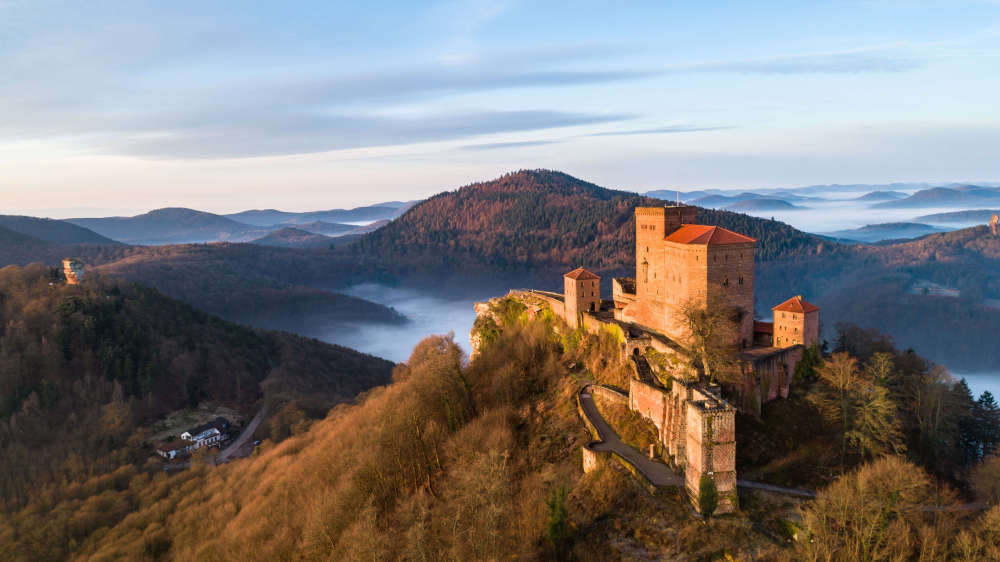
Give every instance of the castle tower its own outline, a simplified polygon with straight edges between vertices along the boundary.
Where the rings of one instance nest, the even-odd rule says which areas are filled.
[[[573,328],[579,327],[581,312],[596,312],[600,310],[601,303],[600,280],[599,276],[581,267],[574,270],[564,275],[565,320]]]
[[[696,224],[697,207],[681,205],[664,207],[637,207],[635,211],[636,233],[636,294],[644,297],[650,295],[650,283],[654,280],[663,279],[669,264],[664,263],[663,240],[686,224]]]
[[[802,296],[798,295],[778,305],[773,308],[773,347],[783,348],[798,345],[810,346],[819,340],[819,307],[804,300]]]
[[[62,259],[63,271],[67,284],[74,285],[78,284],[82,279],[85,272],[85,267],[83,263],[75,259],[70,258]]]
[[[692,399],[686,402],[687,429],[685,453],[687,459],[684,467],[686,488],[695,509],[700,511],[700,491],[702,478],[710,479],[717,489],[718,501],[715,514],[732,513],[737,506],[737,479],[735,461],[735,409],[716,395],[699,388],[694,390]]]

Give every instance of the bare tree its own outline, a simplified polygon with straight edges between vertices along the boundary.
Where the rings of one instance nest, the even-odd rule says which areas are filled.
[[[891,453],[901,453],[905,450],[904,439],[895,404],[891,399],[885,387],[878,385],[870,373],[877,368],[860,372],[857,360],[846,353],[836,353],[822,364],[817,371],[821,384],[809,398],[816,405],[827,420],[840,426],[842,446],[841,463],[845,461],[849,446],[854,445],[861,455],[869,458]]]
[[[705,302],[695,299],[688,300],[679,307],[679,319],[683,326],[685,335],[682,342],[690,359],[701,366],[704,376],[711,382],[716,382],[723,370],[735,362],[738,338],[738,311],[733,307],[720,295],[710,292]]]

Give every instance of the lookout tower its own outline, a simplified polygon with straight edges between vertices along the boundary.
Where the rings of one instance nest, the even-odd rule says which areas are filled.
[[[564,275],[565,318],[572,328],[579,328],[580,312],[595,312],[600,309],[601,301],[599,276],[581,267],[574,270]]]
[[[81,261],[70,258],[62,259],[63,271],[67,284],[74,285],[79,284],[83,277],[85,272],[85,266]]]

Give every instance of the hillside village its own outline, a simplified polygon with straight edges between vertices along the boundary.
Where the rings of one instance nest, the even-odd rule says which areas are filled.
[[[718,380],[724,379],[737,388],[743,407],[759,412],[762,403],[788,396],[792,375],[806,348],[819,341],[819,308],[797,295],[771,308],[772,321],[755,321],[753,280],[755,240],[722,227],[696,224],[697,208],[689,206],[636,207],[635,277],[612,279],[612,299],[603,299],[599,275],[581,267],[564,274],[564,292],[516,291],[509,295],[522,300],[535,315],[544,307],[565,321],[571,329],[581,329],[593,334],[610,331],[618,335],[621,353],[629,359],[634,374],[622,402],[657,427],[659,444],[674,467],[684,472],[684,485],[696,510],[701,508],[700,496],[708,486],[719,498],[715,513],[730,513],[737,507],[737,491],[735,424],[737,407],[724,399]],[[727,373],[712,373],[708,358],[701,362],[699,373],[688,359],[693,354],[683,346],[699,340],[692,331],[715,328],[706,338],[724,342],[702,341],[700,345],[722,345],[732,351],[734,361],[723,365]],[[720,326],[693,325],[692,314],[713,310],[723,316]],[[598,465],[592,445],[585,445],[584,468],[590,471]],[[656,375],[647,358],[653,353],[660,359]],[[489,304],[479,303],[476,313],[489,314]],[[606,394],[624,394],[613,389],[599,389]],[[731,333],[721,329],[726,322],[733,324]],[[475,352],[479,345],[474,336],[472,344]]]

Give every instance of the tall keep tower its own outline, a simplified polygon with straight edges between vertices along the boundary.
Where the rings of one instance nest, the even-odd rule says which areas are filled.
[[[636,232],[636,295],[642,298],[650,295],[650,281],[665,279],[665,273],[670,264],[665,263],[663,240],[686,224],[696,224],[697,208],[692,206],[672,206],[670,207],[639,207],[635,209]]]
[[[678,315],[681,308],[689,303],[704,307],[709,301],[709,295],[717,295],[726,303],[738,310],[739,335],[737,343],[742,347],[750,347],[753,339],[753,288],[755,239],[719,227],[695,224],[697,208],[688,206],[636,208],[636,264],[635,297],[619,299],[625,304],[619,315],[620,319],[637,323],[675,338],[684,338],[684,328]]]
[[[572,328],[579,328],[580,312],[595,312],[600,309],[601,301],[599,276],[581,267],[574,270],[564,275],[565,318]]]

